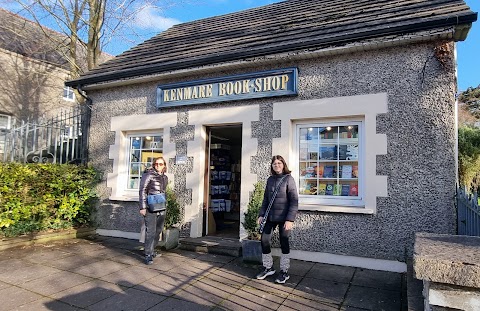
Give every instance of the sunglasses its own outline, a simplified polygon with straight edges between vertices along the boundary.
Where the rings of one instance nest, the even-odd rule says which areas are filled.
[[[164,166],[164,163],[154,163],[153,166]]]

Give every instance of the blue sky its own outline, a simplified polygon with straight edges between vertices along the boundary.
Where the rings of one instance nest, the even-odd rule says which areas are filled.
[[[144,9],[133,21],[133,26],[136,32],[141,35],[141,39],[136,38],[135,43],[130,43],[124,38],[118,39],[105,47],[105,51],[111,54],[116,55],[172,26],[176,24],[213,16],[220,15],[274,3],[281,0],[170,0],[172,5],[165,9],[161,10],[156,10],[152,8]],[[471,86],[474,87],[480,85],[480,51],[480,21],[476,21],[469,33],[466,41],[457,43],[458,85],[459,90],[462,91]],[[480,12],[480,0],[465,0],[466,2],[474,12]],[[12,3],[10,0],[0,0],[0,6],[16,11],[13,7],[8,7],[4,1]]]

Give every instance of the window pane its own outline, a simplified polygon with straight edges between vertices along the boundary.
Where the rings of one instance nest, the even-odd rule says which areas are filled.
[[[163,135],[139,135],[130,137],[129,150],[130,156],[128,166],[128,180],[127,189],[138,189],[140,178],[144,171],[151,166],[154,158],[163,156]]]
[[[299,153],[299,191],[300,195],[314,196],[327,199],[337,197],[345,199],[358,199],[359,165],[359,126],[356,124],[344,124],[340,125],[328,124],[323,124],[316,126],[299,126],[299,144],[298,149]]]

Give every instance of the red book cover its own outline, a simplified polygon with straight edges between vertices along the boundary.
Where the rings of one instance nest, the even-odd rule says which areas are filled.
[[[352,184],[350,188],[349,195],[350,196],[358,196],[358,185],[356,184]]]

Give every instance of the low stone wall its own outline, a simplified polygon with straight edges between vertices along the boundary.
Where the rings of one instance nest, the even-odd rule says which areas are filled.
[[[80,228],[78,229],[72,229],[62,230],[51,232],[44,232],[32,233],[28,235],[18,237],[10,238],[2,238],[0,242],[0,250],[3,250],[11,248],[31,245],[44,243],[57,240],[72,239],[76,238],[83,237],[95,234],[95,228]]]
[[[445,310],[444,308],[448,308],[457,310],[474,311],[480,310],[480,237],[423,233],[417,233],[415,239],[414,256],[413,261],[414,277],[423,281],[423,293],[426,311]]]

